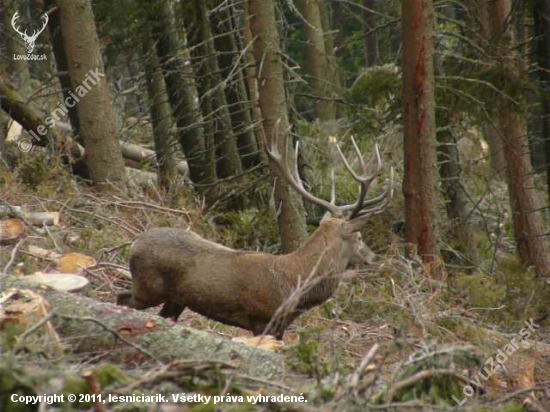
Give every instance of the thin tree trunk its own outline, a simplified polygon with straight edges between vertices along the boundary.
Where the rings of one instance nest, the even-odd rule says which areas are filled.
[[[436,203],[437,183],[436,179],[435,120],[433,51],[433,5],[431,0],[403,0],[402,7],[403,52],[404,142],[405,173],[403,187],[405,202],[406,240],[408,244],[415,247],[425,263],[432,263],[438,260],[436,232]]]
[[[237,146],[236,138],[233,132],[230,114],[226,99],[219,68],[218,57],[215,47],[205,2],[202,0],[195,0],[195,10],[198,15],[199,41],[202,45],[202,50],[203,62],[205,70],[205,75],[209,80],[210,88],[205,92],[211,95],[212,103],[212,108],[215,112],[217,117],[216,122],[218,126],[214,131],[215,138],[218,156],[218,161],[217,170],[220,177],[229,177],[238,175],[242,173],[242,167]],[[214,117],[209,120],[214,122]],[[207,116],[208,112],[203,114]]]
[[[306,52],[306,66],[309,80],[314,96],[314,112],[316,117],[322,121],[331,121],[335,119],[335,111],[334,102],[329,100],[332,96],[329,75],[327,53],[325,47],[325,42],[319,0],[300,0],[300,10],[305,20],[305,28],[307,41]]]
[[[275,10],[273,0],[247,0],[249,5],[251,32],[252,36],[257,37],[254,47],[254,54],[257,70],[261,67],[261,71],[257,72],[261,86],[259,90],[259,101],[266,135],[271,139],[276,121],[281,119],[280,132],[285,132],[288,127],[288,117],[284,84],[283,70],[280,60],[280,41],[276,23]],[[284,253],[294,250],[298,247],[306,235],[304,211],[301,198],[290,187],[275,165],[270,162],[270,175],[275,187],[274,193],[276,205],[279,210],[278,218],[282,249]]]
[[[335,51],[335,42],[336,36],[334,32],[333,26],[330,21],[331,8],[327,1],[328,0],[320,0],[320,6],[322,25],[325,42],[325,49],[327,60],[327,69],[329,85],[331,88],[332,95],[337,96],[341,96],[343,93],[342,83],[343,85],[343,74],[339,66]],[[335,104],[335,116],[340,118],[340,113],[339,106]]]
[[[365,61],[366,67],[371,67],[377,65],[378,55],[378,47],[377,43],[376,32],[369,33],[374,27],[374,14],[371,10],[375,10],[375,0],[363,0],[364,7],[369,10],[364,10],[363,15],[363,24],[364,36],[363,43],[365,51]]]
[[[92,181],[97,185],[105,184],[111,181],[122,181],[126,179],[124,165],[120,147],[115,132],[110,102],[108,85],[106,81],[91,4],[89,0],[56,0],[55,4],[59,7],[61,25],[71,84],[79,96],[84,84],[90,84],[89,77],[94,73],[100,77],[95,85],[93,80],[89,90],[76,104],[79,119],[80,131],[85,144],[87,161]]]
[[[344,42],[343,23],[343,10],[341,2],[332,2],[332,15],[333,27],[337,31],[334,37],[334,45],[335,49],[334,53],[336,57],[341,57],[342,51],[342,46]]]
[[[530,159],[526,125],[524,115],[507,99],[497,94],[496,101],[496,107],[499,113],[498,124],[507,165],[509,194],[516,242],[520,259],[524,265],[528,267],[533,266],[538,277],[550,277],[550,258],[546,241],[540,207],[534,187],[533,174]],[[507,73],[502,78],[515,79],[518,75],[518,68],[517,57],[512,49],[513,39],[513,33],[508,21],[510,6],[508,0],[497,0],[488,3],[489,17],[494,51],[501,69]],[[504,90],[504,84],[496,86]]]
[[[153,129],[153,134],[158,170],[158,184],[167,191],[172,187],[178,175],[177,170],[177,161],[175,157],[175,142],[171,131],[173,120],[163,75],[161,70],[153,41],[149,40],[144,54],[146,78],[150,112]]]
[[[479,259],[477,249],[474,238],[468,219],[469,214],[467,209],[468,201],[465,190],[466,190],[459,153],[454,135],[448,127],[452,123],[449,116],[443,116],[442,114],[440,119],[438,115],[439,124],[442,128],[437,132],[439,173],[442,187],[446,200],[446,209],[452,235],[455,241],[453,245],[461,254],[461,263],[472,268],[477,266]]]
[[[198,101],[198,96],[193,69],[190,63],[189,51],[187,47],[181,48],[181,45],[187,45],[186,33],[182,22],[176,23],[172,2],[150,2],[146,5],[155,12],[148,17],[152,28],[153,37],[156,43],[159,60],[164,76],[169,99],[179,132],[179,140],[189,165],[191,182],[201,183],[210,176],[215,175],[215,171],[206,171],[208,164],[205,160],[205,145],[203,133],[203,120]]]
[[[248,94],[244,74],[245,59],[239,58],[244,46],[237,27],[235,7],[233,3],[226,14],[220,16],[221,21],[213,26],[218,28],[216,35],[216,44],[220,53],[219,60],[222,67],[222,74],[226,79],[231,75],[230,84],[225,90],[237,139],[239,152],[241,156],[241,161],[244,167],[251,168],[260,162],[259,151],[254,129],[252,126],[251,100]],[[227,24],[222,24],[224,19]]]
[[[252,108],[252,119],[255,125],[255,131],[257,142],[259,148],[263,147],[263,143],[266,139],[259,99],[259,90],[256,69],[256,63],[254,55],[254,48],[250,25],[249,1],[247,0],[243,2],[244,18],[245,23],[242,30],[242,34],[244,45],[247,49],[245,56],[246,61],[245,70],[245,79],[248,87]],[[265,163],[267,160],[264,150],[260,150],[260,157]]]
[[[68,75],[68,64],[64,46],[63,34],[61,30],[60,17],[59,11],[55,11],[50,14],[48,26],[49,35],[56,66],[64,100],[70,97],[69,92],[73,92],[71,82],[71,80]],[[69,120],[73,130],[73,135],[78,142],[84,144],[80,135],[80,130],[78,114],[76,106],[71,107],[67,107]],[[55,5],[55,0],[44,0],[45,10],[51,10]]]
[[[0,111],[0,177],[4,171],[5,172],[8,168],[6,149],[7,126],[9,120],[8,116],[4,113]]]

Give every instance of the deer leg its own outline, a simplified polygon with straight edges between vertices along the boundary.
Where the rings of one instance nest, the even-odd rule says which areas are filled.
[[[178,321],[177,320],[185,308],[185,305],[180,303],[174,302],[165,302],[160,312],[159,311],[159,316],[166,318],[171,318],[175,321]]]

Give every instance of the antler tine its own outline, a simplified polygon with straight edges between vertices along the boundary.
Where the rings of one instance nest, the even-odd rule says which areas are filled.
[[[284,147],[282,156],[279,152],[277,146],[279,135],[280,119],[278,119],[274,127],[270,147],[266,146],[266,151],[268,156],[277,166],[285,179],[305,200],[322,207],[327,210],[332,214],[338,216],[342,214],[341,207],[336,206],[322,199],[316,197],[306,190],[300,177],[298,172],[297,159],[298,161],[299,142],[297,142],[296,149],[294,153],[294,166],[292,172],[289,170],[288,161],[288,144],[290,129],[286,131],[284,139]]]
[[[359,159],[362,171],[366,176],[359,176],[352,168],[337,142],[335,142],[337,149],[346,168],[352,176],[360,185],[360,191],[357,202],[350,205],[342,206],[343,211],[352,211],[349,217],[351,219],[357,217],[363,208],[369,205],[377,202],[377,197],[365,203],[365,198],[371,185],[375,178],[379,175],[382,168],[382,163],[380,154],[378,144],[375,145],[375,153],[377,165],[375,171],[371,176],[367,175],[367,169],[360,151],[355,141],[352,136],[352,142]]]
[[[394,193],[394,188],[393,184],[394,180],[394,169],[392,166],[390,169],[390,179],[389,183],[384,192],[381,196],[377,197],[384,202],[377,207],[366,210],[363,210],[354,220],[349,222],[352,231],[357,231],[361,229],[364,224],[369,218],[373,216],[381,213],[386,210],[387,206],[391,203]]]
[[[351,136],[351,140],[354,148],[356,152],[361,168],[362,172],[366,174],[367,172],[365,163],[363,157],[357,144],[353,136]]]
[[[333,167],[331,170],[331,194],[330,203],[334,205],[336,205],[336,185],[335,174],[335,170]]]

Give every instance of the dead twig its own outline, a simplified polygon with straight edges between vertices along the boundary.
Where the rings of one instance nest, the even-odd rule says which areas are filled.
[[[17,254],[19,249],[26,240],[26,238],[23,238],[16,244],[11,253],[10,259],[4,268],[3,272],[6,276],[8,271],[15,261]]]
[[[403,380],[396,383],[389,388],[386,395],[386,403],[390,403],[394,396],[397,391],[401,390],[413,385],[418,382],[423,380],[432,378],[437,375],[444,375],[453,377],[469,385],[469,379],[461,375],[454,370],[448,369],[431,369],[421,371]]]

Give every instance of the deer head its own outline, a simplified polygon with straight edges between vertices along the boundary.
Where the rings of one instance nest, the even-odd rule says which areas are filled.
[[[31,54],[35,46],[35,42],[39,35],[45,28],[49,20],[48,14],[43,14],[43,27],[39,30],[35,30],[32,35],[28,36],[26,31],[22,32],[17,25],[16,21],[19,17],[18,10],[13,16],[11,21],[13,29],[19,34],[20,34],[23,39],[25,43],[25,47],[27,51],[27,54]]]
[[[379,176],[382,169],[382,163],[378,146],[375,147],[376,166],[372,174],[368,174],[367,165],[353,137],[351,138],[354,150],[357,156],[360,173],[356,173],[334,137],[330,137],[330,143],[334,144],[346,169],[354,180],[359,184],[359,194],[356,202],[348,205],[336,205],[336,196],[335,173],[334,167],[331,172],[331,200],[327,201],[317,197],[306,190],[298,172],[298,160],[299,142],[297,142],[294,150],[293,169],[289,170],[289,154],[288,145],[290,129],[284,133],[282,154],[278,151],[280,120],[275,123],[274,132],[270,144],[264,141],[267,155],[277,166],[285,179],[305,200],[321,207],[330,213],[331,217],[326,217],[322,220],[320,228],[325,227],[334,240],[333,244],[341,250],[337,251],[341,266],[346,266],[350,261],[357,260],[357,256],[364,247],[361,237],[360,231],[371,217],[381,213],[387,208],[393,197],[393,168],[390,169],[390,180],[384,191],[371,199],[367,199],[368,192],[374,180]],[[311,237],[306,244],[312,241]]]

